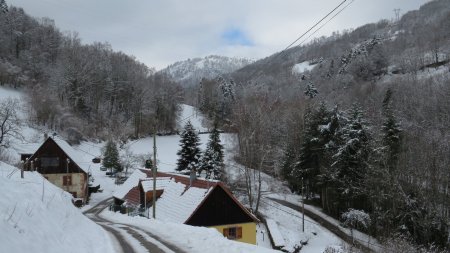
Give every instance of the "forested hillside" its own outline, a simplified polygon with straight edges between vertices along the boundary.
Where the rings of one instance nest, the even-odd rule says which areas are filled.
[[[371,216],[371,226],[365,230],[376,236],[391,236],[399,234],[409,237],[418,244],[448,246],[448,235],[450,208],[449,184],[450,180],[450,64],[450,0],[439,0],[426,3],[419,10],[406,13],[398,20],[383,20],[354,29],[335,33],[331,36],[319,38],[307,44],[278,53],[242,68],[223,79],[203,80],[197,92],[197,104],[200,109],[238,134],[239,153],[238,160],[246,165],[286,179],[294,191],[301,192],[302,177],[307,198],[315,202],[329,213],[337,217],[351,208],[363,210]]]
[[[30,95],[31,121],[36,124],[44,125],[53,130],[64,131],[74,139],[78,139],[83,136],[94,137],[106,137],[112,135],[122,138],[147,134],[156,126],[159,132],[169,132],[174,130],[178,103],[180,99],[180,88],[163,74],[155,74],[155,70],[149,68],[134,58],[121,52],[115,52],[108,43],[83,44],[75,32],[60,32],[53,20],[46,18],[33,18],[26,14],[23,9],[4,5],[0,13],[0,85],[9,85],[26,90]]]

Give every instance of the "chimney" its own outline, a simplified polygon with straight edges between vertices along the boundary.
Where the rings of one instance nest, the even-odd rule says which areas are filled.
[[[193,183],[196,179],[196,170],[194,169],[192,169],[190,173],[190,184],[189,186],[191,187]]]
[[[44,136],[44,141],[48,139],[48,135],[45,131]]]

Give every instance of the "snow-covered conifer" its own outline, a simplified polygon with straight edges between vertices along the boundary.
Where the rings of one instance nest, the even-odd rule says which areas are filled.
[[[205,170],[206,174],[206,178],[221,179],[223,172],[223,147],[220,141],[220,134],[217,128],[216,123],[210,135],[209,142],[200,162],[200,172]]]
[[[0,0],[0,11],[1,13],[5,13],[8,12],[8,6],[5,0]]]
[[[185,126],[183,131],[180,136],[181,137],[180,141],[180,145],[181,149],[176,153],[179,157],[176,170],[182,172],[189,172],[193,170],[197,170],[198,165],[200,156],[200,151],[199,146],[200,144],[198,135],[195,130],[190,121],[188,121]]]
[[[311,98],[311,99],[317,96],[318,94],[318,92],[314,84],[313,84],[310,80],[306,86],[304,93],[307,97]]]
[[[122,165],[120,164],[119,157],[119,153],[115,142],[111,140],[109,140],[106,144],[104,148],[102,165],[106,168],[116,171],[121,171],[122,169]]]
[[[382,146],[383,152],[385,159],[385,163],[388,167],[390,172],[394,172],[400,151],[401,143],[401,133],[402,131],[395,117],[392,107],[392,89],[387,89],[383,102],[383,114],[385,118],[382,127]]]
[[[363,182],[368,166],[368,161],[370,152],[368,128],[362,116],[362,112],[358,105],[354,104],[349,113],[346,124],[342,128],[340,132],[341,142],[337,151],[333,157],[333,162],[332,166],[336,172],[336,183],[338,190],[338,192],[345,201],[356,198],[362,194],[363,190]]]

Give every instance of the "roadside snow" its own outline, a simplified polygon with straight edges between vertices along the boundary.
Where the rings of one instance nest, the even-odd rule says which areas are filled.
[[[113,244],[107,232],[83,215],[71,202],[72,196],[45,180],[38,172],[25,172],[24,179],[20,179],[20,170],[0,161],[0,191],[3,195],[0,199],[0,230],[2,234],[0,241],[2,252],[26,253],[31,252],[44,252],[48,253],[71,252],[114,252]]]
[[[277,223],[273,220],[272,219],[268,219],[266,220],[268,231],[269,229],[275,247],[283,247],[285,246],[285,242],[284,239],[279,230],[278,227]]]
[[[351,237],[351,233],[350,229],[343,227],[341,222],[328,215],[324,213],[322,209],[318,207],[306,204],[304,206],[306,210],[308,210],[319,216],[338,227],[338,229],[342,231]],[[353,235],[356,240],[365,245],[366,245],[376,252],[382,247],[376,239],[368,235],[357,230],[353,229]],[[300,196],[292,194],[290,195],[270,194],[269,196],[273,198],[284,200],[291,203],[296,204],[302,203]]]
[[[281,252],[279,251],[271,250],[253,245],[229,240],[225,238],[216,230],[212,228],[196,227],[169,222],[163,222],[138,216],[134,217],[127,216],[119,213],[116,213],[105,210],[100,215],[104,218],[119,223],[133,225],[151,233],[154,233],[168,241],[173,243],[191,253],[202,253],[206,252],[223,253],[233,252],[234,253],[270,253]]]
[[[312,253],[323,252],[329,246],[339,247],[343,242],[341,239],[306,216],[305,217],[305,232],[302,232],[302,214],[290,208],[281,205],[268,199],[264,199],[260,207],[260,212],[266,217],[276,220],[279,232],[285,240],[285,245],[284,249],[293,252],[295,247],[299,246],[303,243],[307,243],[301,250],[302,253]]]

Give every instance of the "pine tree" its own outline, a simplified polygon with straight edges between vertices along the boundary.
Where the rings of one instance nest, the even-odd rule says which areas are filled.
[[[304,94],[311,99],[317,96],[318,94],[318,92],[316,88],[312,82],[310,81],[309,81],[305,89]]]
[[[184,128],[184,129],[180,136],[181,137],[180,142],[181,149],[176,153],[179,157],[176,170],[182,172],[187,172],[196,171],[198,167],[199,163],[200,153],[199,144],[200,146],[198,135],[195,130],[190,121],[188,121]]]
[[[281,167],[280,175],[281,173],[282,178],[288,182],[291,189],[293,191],[300,189],[301,186],[297,183],[301,183],[296,180],[295,179],[294,171],[295,165],[297,161],[297,157],[293,144],[288,144],[284,151],[284,155]]]
[[[106,144],[104,148],[103,158],[102,165],[106,168],[110,169],[112,173],[112,171],[122,171],[122,167],[119,160],[119,153],[115,142],[109,140]]]
[[[397,121],[393,112],[392,105],[392,93],[391,89],[387,89],[382,106],[385,119],[382,126],[382,138],[383,152],[385,160],[384,161],[390,172],[394,173],[400,151],[401,145],[401,133],[402,131]]]
[[[8,6],[5,0],[0,0],[0,12],[3,13],[7,13],[8,11]]]
[[[300,155],[298,163],[296,163],[293,173],[298,181],[300,181],[302,177],[304,180],[307,193],[318,192],[318,175],[320,175],[322,169],[326,163],[326,146],[329,141],[328,138],[332,135],[330,131],[332,131],[330,121],[330,113],[325,104],[321,103],[319,107],[315,112],[309,109],[306,111],[304,119],[304,125],[303,142],[300,151]]]
[[[332,167],[336,174],[335,182],[339,194],[344,203],[345,208],[349,208],[355,204],[350,202],[359,199],[360,199],[364,191],[364,177],[367,172],[369,164],[370,145],[369,144],[370,139],[366,122],[364,121],[361,109],[356,104],[355,103],[349,113],[349,117],[346,124],[341,130],[341,135],[342,141],[336,153],[333,157],[333,162]]]
[[[224,167],[223,158],[224,156],[223,151],[223,147],[220,141],[220,134],[217,128],[217,124],[215,124],[213,129],[210,135],[208,144],[200,162],[200,172],[205,171],[206,173],[206,178],[221,179],[223,172],[223,165]]]

